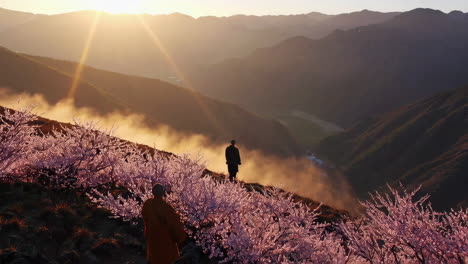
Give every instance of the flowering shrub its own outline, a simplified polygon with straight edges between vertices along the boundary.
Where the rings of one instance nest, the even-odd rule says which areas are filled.
[[[270,188],[263,193],[250,192],[240,184],[228,182],[217,182],[203,176],[203,166],[186,156],[179,157],[145,152],[135,145],[120,140],[112,136],[112,131],[98,132],[93,123],[66,127],[47,135],[40,134],[32,124],[34,117],[29,111],[23,112],[6,111],[0,118],[0,178],[5,181],[15,180],[36,182],[52,188],[79,189],[85,192],[92,201],[109,210],[117,217],[130,221],[140,218],[142,203],[151,196],[151,188],[156,182],[165,185],[169,191],[167,200],[180,213],[189,234],[211,258],[222,263],[466,263],[468,259],[468,211],[464,210],[441,213],[435,212],[427,203],[428,196],[414,200],[416,192],[398,192],[390,187],[390,194],[377,194],[370,200],[363,203],[366,211],[361,219],[350,219],[333,225],[317,223],[318,211],[312,211],[301,203],[295,202],[290,195]]]
[[[396,190],[389,187],[391,195],[382,195],[377,193],[371,200],[363,203],[366,209],[366,214],[363,219],[340,224],[340,228],[348,241],[348,246],[355,255],[370,263],[410,263],[414,262],[425,263],[465,263],[468,251],[466,237],[468,232],[467,211],[452,212],[448,214],[435,212],[426,202],[429,197],[425,196],[415,201],[415,195],[418,190],[411,192],[405,191],[401,194]]]
[[[2,109],[4,113],[0,115],[0,179],[8,177],[13,174],[14,172],[23,167],[22,161],[24,161],[24,157],[29,156],[35,135],[36,131],[34,126],[30,123],[36,119],[31,113],[30,109],[25,109],[22,111],[14,111],[7,109]],[[22,174],[14,173],[18,175]]]
[[[106,184],[116,182],[115,169],[118,163],[124,158],[125,144],[120,140],[114,137],[108,136],[107,133],[97,132],[93,123],[81,124],[77,123],[74,127],[62,127],[60,131],[53,131],[51,135],[48,135],[36,140],[33,146],[33,156],[29,162],[29,170],[30,174],[41,178],[36,180],[44,181],[57,188],[66,188],[70,187],[88,190]]]

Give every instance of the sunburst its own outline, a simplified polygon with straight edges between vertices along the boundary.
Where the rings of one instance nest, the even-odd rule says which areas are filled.
[[[96,0],[95,3],[95,9],[97,10],[115,14],[126,13],[138,13],[142,12],[143,4],[143,0]]]

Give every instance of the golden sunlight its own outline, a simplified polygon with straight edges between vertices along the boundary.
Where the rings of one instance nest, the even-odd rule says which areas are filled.
[[[143,0],[97,0],[95,4],[96,6],[95,5],[96,10],[112,13],[116,14],[125,13],[134,13],[143,12]]]

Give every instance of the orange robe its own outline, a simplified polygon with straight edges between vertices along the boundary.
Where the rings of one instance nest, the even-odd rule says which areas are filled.
[[[145,224],[145,236],[147,243],[147,259],[150,264],[169,264],[175,262],[179,257],[179,251],[178,244],[182,243],[187,237],[179,217],[175,210],[160,197],[155,197],[148,200],[144,203],[142,213]]]

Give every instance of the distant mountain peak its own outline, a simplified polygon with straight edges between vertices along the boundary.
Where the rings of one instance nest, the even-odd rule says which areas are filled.
[[[319,15],[328,16],[330,15],[319,12],[310,12],[306,14],[309,15]]]
[[[431,25],[435,25],[445,23],[449,21],[449,15],[439,10],[430,9],[426,8],[419,8],[401,14],[395,17],[393,21],[394,22],[400,23],[404,25],[413,26],[422,26],[427,27]]]
[[[167,16],[169,16],[173,17],[182,18],[193,20],[194,19],[193,17],[179,12],[174,12],[176,13],[172,13]]]
[[[13,10],[0,7],[0,11],[1,13],[5,13],[21,15],[37,15],[37,14],[30,12],[26,12]]]
[[[450,12],[448,15],[452,18],[463,20],[464,19],[468,19],[468,14],[467,14],[463,12],[458,10],[453,10],[455,11]]]
[[[62,13],[49,16],[52,18],[57,17],[80,16],[95,16],[98,11],[94,10],[81,10],[77,11],[74,11],[66,13]],[[109,14],[111,13],[103,13],[111,15]]]
[[[465,15],[465,13],[459,10],[456,10],[452,11],[448,14],[451,15],[461,15],[459,14],[464,15]]]
[[[430,17],[439,16],[443,16],[447,15],[443,12],[442,11],[428,8],[419,8],[403,13],[397,17],[403,18],[410,17]]]
[[[369,15],[380,14],[384,14],[384,13],[377,11],[375,11],[367,9],[364,9],[360,11],[356,11],[342,14],[340,14],[336,16],[345,15]]]

